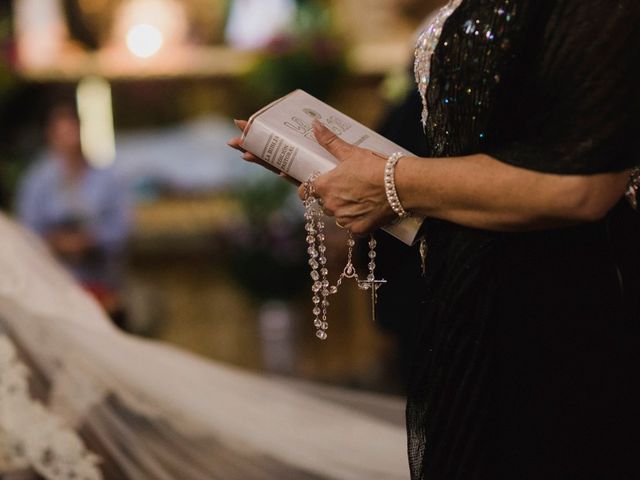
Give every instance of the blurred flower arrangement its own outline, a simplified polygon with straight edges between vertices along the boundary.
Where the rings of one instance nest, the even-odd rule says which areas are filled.
[[[235,196],[240,203],[244,218],[227,232],[226,250],[232,272],[238,283],[259,300],[279,299],[285,300],[294,298],[307,288],[305,280],[307,266],[302,207],[292,186],[281,178],[275,176],[254,182],[237,191]]]
[[[11,25],[10,16],[6,5],[0,5],[0,125],[7,121],[5,109],[11,94],[16,84],[16,80],[13,71],[15,63],[15,49],[11,35]],[[0,161],[0,207],[7,208],[10,201],[12,187],[14,186],[19,171],[16,162],[9,162],[9,155],[6,146],[6,132],[0,132],[0,141],[5,144]]]
[[[255,63],[245,77],[245,85],[256,109],[296,89],[300,88],[319,98],[325,98],[346,72],[345,49],[344,42],[334,27],[330,9],[325,2],[318,0],[299,0],[294,22],[288,30],[275,36],[260,53]]]
[[[0,108],[1,108],[5,99],[14,83],[14,79],[12,71],[12,66],[14,63],[14,49],[13,44],[11,41],[11,30],[10,15],[0,15]]]

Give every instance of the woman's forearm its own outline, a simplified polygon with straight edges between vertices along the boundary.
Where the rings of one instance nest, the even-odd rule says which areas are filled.
[[[624,172],[584,176],[547,174],[511,166],[486,155],[478,155],[441,159],[403,158],[396,167],[396,184],[399,196],[406,210],[422,215],[443,219],[472,227],[506,231],[531,230],[556,227],[597,220],[606,214],[624,192],[628,175]]]
[[[612,208],[625,192],[629,172],[588,175],[560,175],[537,172],[512,166],[486,155],[480,154],[463,157],[445,158],[403,157],[396,166],[395,175],[397,193],[405,209],[413,213],[446,220],[470,227],[502,231],[520,231],[558,227],[599,220]],[[325,213],[335,217],[340,224],[357,234],[365,234],[392,221],[396,217],[387,200],[384,185],[385,158],[371,151],[347,143],[318,122],[314,122],[314,134],[319,143],[339,161],[336,167],[315,179],[313,192],[321,199]],[[241,138],[235,138],[229,144],[239,149]],[[307,189],[299,188],[299,196],[305,198]],[[250,155],[248,160],[261,162]]]

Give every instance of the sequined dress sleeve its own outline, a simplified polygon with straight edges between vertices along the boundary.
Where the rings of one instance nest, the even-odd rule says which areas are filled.
[[[586,174],[622,170],[640,163],[636,145],[640,129],[637,80],[640,61],[640,41],[638,27],[638,2],[624,1],[574,1],[541,2],[529,28],[528,39],[523,39],[522,69],[512,76],[513,88],[505,89],[495,113],[500,116],[499,131],[490,128],[491,135],[500,140],[486,150],[496,158],[514,165],[546,172],[569,174]]]
[[[638,3],[631,0],[543,0],[531,1],[465,0],[449,19],[432,61],[432,77],[427,94],[430,116],[426,129],[433,156],[448,156],[483,152],[510,164],[538,171],[567,174],[586,174],[622,170],[640,163],[635,146],[640,131],[638,89],[637,83],[640,58],[638,23]]]

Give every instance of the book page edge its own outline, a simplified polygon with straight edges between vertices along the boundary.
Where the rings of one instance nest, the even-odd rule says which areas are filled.
[[[247,122],[247,125],[244,130],[241,137],[241,147],[244,142],[245,138],[256,119],[263,114],[268,110],[275,106],[294,94],[299,91],[304,91],[300,89],[297,89],[284,96],[273,101],[267,105],[263,107],[250,116]]]

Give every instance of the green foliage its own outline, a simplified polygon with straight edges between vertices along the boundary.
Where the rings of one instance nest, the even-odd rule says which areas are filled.
[[[340,79],[346,71],[344,48],[341,38],[335,33],[330,12],[324,4],[316,0],[307,0],[299,4],[295,21],[290,30],[274,39],[271,43],[260,55],[253,67],[245,77],[245,87],[256,109],[298,88],[302,89],[319,98],[325,98]]]
[[[301,280],[306,278],[305,238],[302,214],[297,208],[298,202],[295,196],[295,189],[280,177],[275,176],[252,184],[236,193],[247,221],[243,226],[229,233],[228,256],[232,273],[238,283],[259,300],[295,298],[306,287],[306,283]]]
[[[236,194],[245,215],[252,224],[259,224],[263,222],[268,222],[269,217],[274,214],[285,208],[287,201],[291,198],[292,192],[292,186],[287,182],[274,174],[273,178],[266,178],[253,182],[239,190]]]
[[[0,15],[0,108],[10,93],[15,81],[10,62],[12,48],[10,43],[11,33],[11,24],[9,15],[3,16]]]

